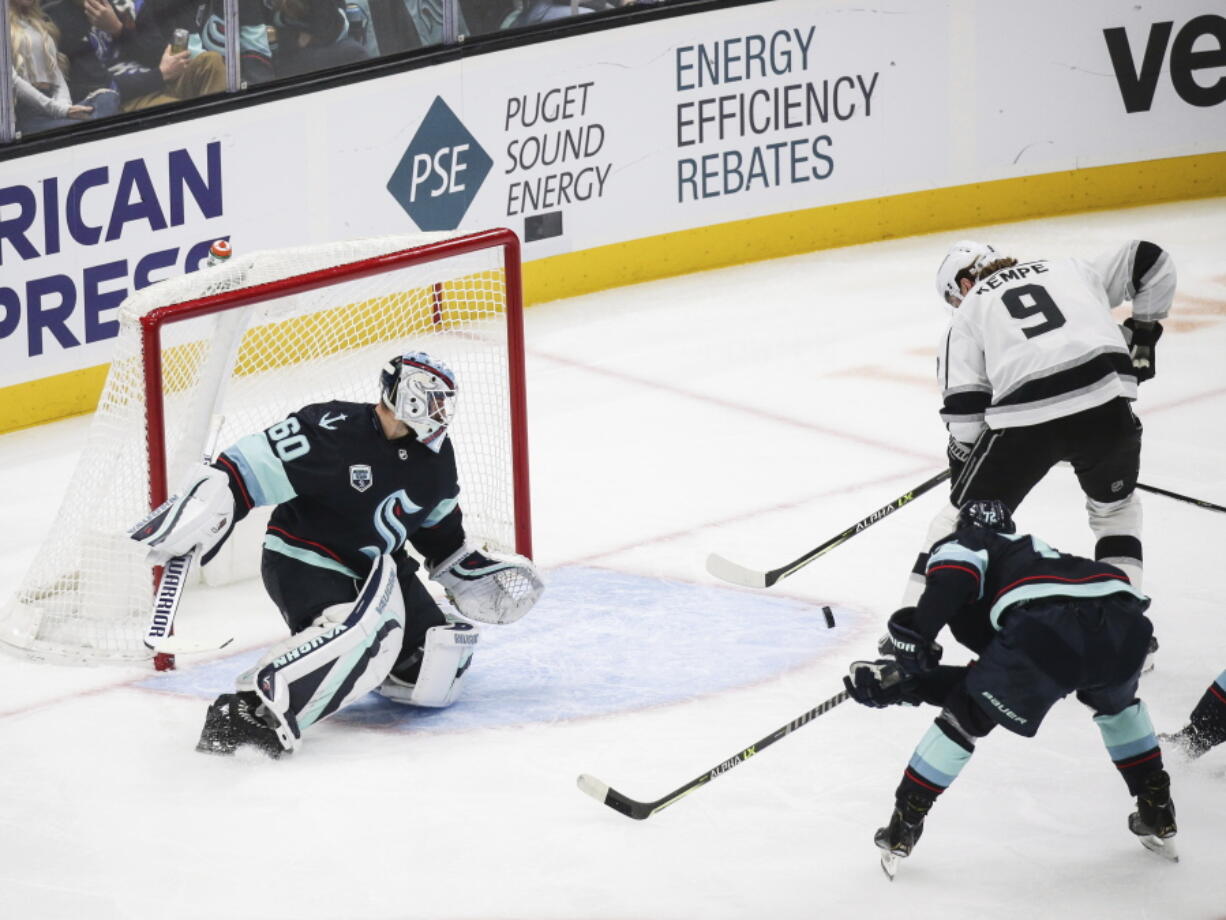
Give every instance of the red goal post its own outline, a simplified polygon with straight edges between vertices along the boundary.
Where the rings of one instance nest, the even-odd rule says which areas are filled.
[[[119,309],[120,332],[110,373],[81,458],[49,539],[17,592],[0,613],[0,645],[36,658],[88,662],[150,658],[141,640],[152,594],[150,574],[139,547],[126,537],[126,528],[164,500],[201,455],[211,427],[220,426],[220,447],[273,423],[304,404],[334,399],[375,402],[381,365],[395,354],[419,349],[441,358],[456,371],[459,392],[453,432],[467,533],[488,545],[532,555],[519,239],[508,229],[476,233],[389,237],[237,255],[226,263],[154,285],[130,296]],[[262,526],[245,521],[204,574],[210,584],[256,573]]]

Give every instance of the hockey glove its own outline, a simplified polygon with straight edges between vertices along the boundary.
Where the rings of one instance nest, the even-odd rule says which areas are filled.
[[[544,585],[532,561],[523,556],[484,551],[466,543],[462,548],[430,570],[430,577],[444,587],[450,601],[464,617],[483,623],[504,624],[516,621],[529,611],[543,592]]]
[[[918,674],[931,670],[937,666],[943,653],[942,646],[918,632],[914,627],[915,607],[904,607],[894,613],[888,621],[888,630],[893,649],[893,654],[899,665],[907,674]]]
[[[1156,371],[1156,345],[1162,334],[1163,328],[1160,322],[1140,322],[1130,317],[1124,320],[1123,326],[1129,331],[1131,361],[1139,383],[1154,378]]]
[[[203,466],[195,470],[181,492],[169,499],[131,529],[128,534],[132,539],[149,547],[146,559],[152,565],[161,565],[196,548],[200,548],[203,563],[210,561],[235,524],[235,508],[228,477],[223,471],[211,466]]]
[[[973,448],[973,444],[960,441],[950,435],[947,447],[947,455],[952,482],[957,480]]]
[[[894,661],[884,659],[875,661],[856,661],[851,664],[848,676],[843,678],[843,683],[850,696],[858,703],[873,708],[883,708],[893,705],[918,706],[922,700],[916,694],[916,680],[905,675],[899,665]]]

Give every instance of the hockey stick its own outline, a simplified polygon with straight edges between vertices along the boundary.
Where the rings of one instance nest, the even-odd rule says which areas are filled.
[[[1221,512],[1226,512],[1226,507],[1207,501],[1138,482],[1136,488],[1149,492],[1161,495],[1181,501],[1192,504],[1211,510]]]
[[[197,550],[193,549],[183,555],[171,558],[163,568],[143,641],[146,647],[157,652],[164,652],[159,647],[159,642],[171,638],[174,620],[182,595],[188,572]]]
[[[751,570],[714,553],[709,555],[706,562],[708,572],[725,581],[746,587],[757,588],[770,587],[781,579],[789,576],[821,556],[948,479],[951,471],[946,469],[888,503],[834,537],[786,565],[766,572]]]
[[[581,790],[611,808],[635,820],[643,820],[660,811],[712,780],[720,776],[754,756],[762,750],[849,699],[849,694],[844,690],[783,726],[764,738],[744,749],[702,775],[660,799],[650,802],[642,802],[633,800],[592,776],[587,774],[580,775],[577,782]]]
[[[157,671],[174,669],[174,655],[213,650],[225,647],[233,641],[232,636],[220,642],[197,643],[184,641],[173,636],[174,622],[190,568],[197,551],[194,547],[185,554],[169,559],[163,567],[142,644],[154,652],[154,666]],[[225,417],[217,414],[212,419],[202,454],[203,463],[212,461]],[[133,529],[133,534],[156,518],[160,508]]]

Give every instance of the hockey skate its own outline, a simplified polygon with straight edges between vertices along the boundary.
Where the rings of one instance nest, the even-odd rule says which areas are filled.
[[[274,759],[280,757],[284,750],[274,730],[266,719],[262,705],[254,692],[223,694],[209,707],[196,751],[231,756],[241,745],[259,749]]]
[[[1169,860],[1177,862],[1178,858],[1173,838],[1176,834],[1175,808],[1170,796],[1170,779],[1166,771],[1157,771],[1146,780],[1146,791],[1137,797],[1137,811],[1129,815],[1128,824],[1130,831],[1136,835],[1144,847]]]
[[[1164,745],[1169,745],[1177,749],[1190,760],[1194,760],[1203,755],[1218,743],[1220,739],[1214,739],[1204,732],[1200,731],[1196,725],[1190,724],[1174,733],[1158,735],[1159,741]]]
[[[897,803],[887,827],[877,829],[873,840],[880,851],[881,868],[892,882],[896,873],[899,859],[909,856],[922,834],[924,820],[933,803],[933,799],[925,799],[912,794],[903,802]]]

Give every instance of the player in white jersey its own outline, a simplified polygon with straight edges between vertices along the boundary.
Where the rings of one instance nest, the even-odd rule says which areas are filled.
[[[952,478],[950,501],[936,514],[903,600],[912,605],[923,589],[928,547],[952,528],[959,506],[972,499],[999,498],[1013,511],[1056,462],[1070,461],[1085,494],[1090,526],[1096,539],[1095,558],[1118,566],[1140,588],[1142,564],[1141,509],[1135,488],[1139,472],[1141,427],[1130,409],[1139,382],[1154,376],[1156,344],[1173,300],[1176,278],[1171,256],[1152,242],[1135,240],[1095,259],[1042,259],[1021,263],[983,243],[962,240],[951,247],[937,272],[937,292],[952,309],[951,322],[938,351],[938,372],[943,398],[941,416],[950,433],[948,449]],[[1120,329],[1109,309],[1130,300],[1133,313]]]

